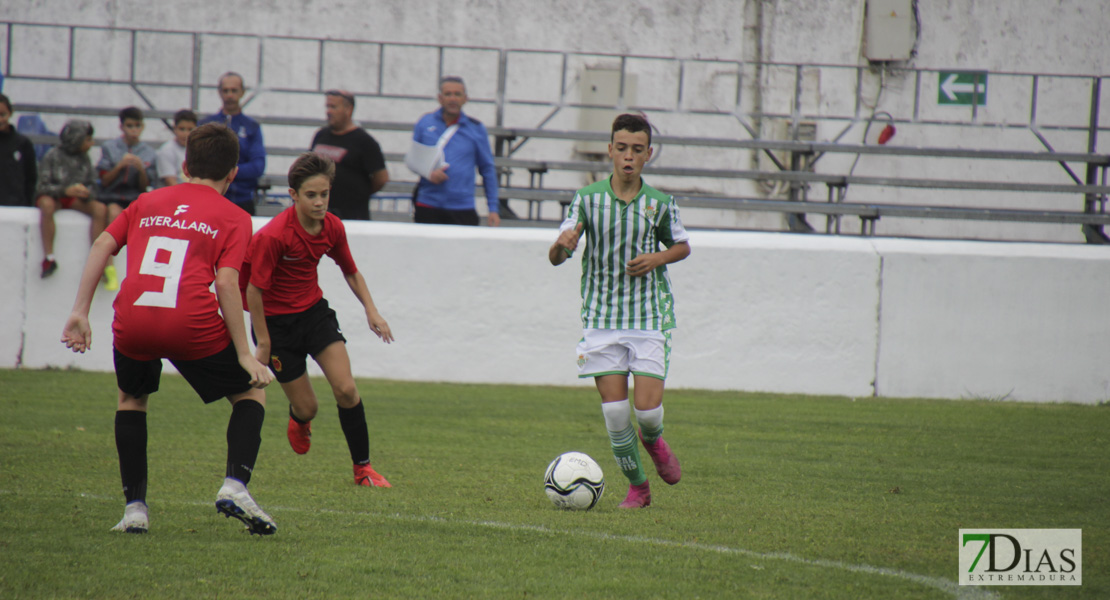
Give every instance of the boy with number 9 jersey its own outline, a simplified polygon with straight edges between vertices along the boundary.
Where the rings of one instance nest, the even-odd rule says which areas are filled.
[[[84,352],[92,343],[88,316],[96,285],[109,257],[128,245],[127,275],[114,302],[113,340],[118,392],[115,435],[126,505],[123,518],[112,530],[144,534],[150,525],[147,504],[147,410],[149,395],[158,390],[163,358],[169,359],[206,404],[225,396],[233,406],[227,430],[228,451],[224,484],[217,493],[216,510],[244,522],[251,534],[275,534],[276,523],[259,508],[247,490],[260,446],[265,400],[264,388],[273,378],[264,366],[253,357],[247,339],[237,276],[249,244],[251,220],[221,195],[237,174],[238,140],[225,126],[213,124],[196,129],[188,138],[187,183],[144,194],[130,204],[94,243],[85,266],[73,309],[63,331],[62,341],[75,352]],[[209,290],[215,282],[215,296]]]

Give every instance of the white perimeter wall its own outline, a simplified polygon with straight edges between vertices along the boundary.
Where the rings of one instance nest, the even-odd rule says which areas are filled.
[[[678,319],[669,387],[867,396],[977,398],[1094,403],[1110,399],[1107,299],[1110,295],[1110,255],[1100,248],[1066,245],[953,242],[692,231],[692,257],[671,267]],[[554,269],[545,258],[554,230],[469,228],[369,222],[347,224],[352,251],[398,341],[386,347],[369,332],[360,307],[330,260],[321,267],[321,283],[343,326],[356,375],[406,380],[574,385],[591,385],[575,378],[575,345],[580,335],[577,259]],[[87,355],[73,355],[58,342],[87,250],[87,217],[67,210],[58,214],[58,274],[47,280],[39,279],[41,255],[37,210],[4,207],[0,211],[0,300],[5,308],[0,326],[0,367],[71,367],[111,371],[111,294],[99,289],[93,307],[94,346]]]

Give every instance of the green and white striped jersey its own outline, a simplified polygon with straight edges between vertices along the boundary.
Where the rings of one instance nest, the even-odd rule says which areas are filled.
[[[676,327],[670,282],[665,265],[642,277],[631,277],[626,272],[626,264],[637,255],[660,251],[660,244],[668,248],[676,243],[688,241],[689,237],[681,222],[678,207],[673,198],[656,190],[644,183],[633,202],[627,203],[617,200],[608,178],[578,190],[559,231],[572,230],[582,222],[585,241],[582,262],[581,291],[583,301],[581,313],[584,328],[609,329],[666,330]]]

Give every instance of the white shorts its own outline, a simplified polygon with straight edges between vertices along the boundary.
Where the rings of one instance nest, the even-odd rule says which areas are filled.
[[[627,375],[629,373],[665,379],[668,371],[671,342],[670,331],[615,329],[584,329],[582,340],[577,344],[577,361],[580,378],[594,377],[613,374]]]

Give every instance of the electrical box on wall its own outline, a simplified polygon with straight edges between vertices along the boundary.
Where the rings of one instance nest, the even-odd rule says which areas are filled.
[[[913,0],[866,0],[865,9],[864,38],[864,55],[870,61],[905,61],[910,59],[916,39],[916,26],[913,10]]]
[[[619,68],[587,67],[582,71],[579,84],[580,90],[580,103],[586,105],[598,105],[616,107],[621,104],[621,72]],[[578,128],[583,131],[610,132],[613,120],[620,113],[618,108],[579,108]],[[625,73],[623,101],[623,106],[635,105],[637,78],[635,74]],[[580,141],[574,146],[577,152],[587,154],[606,154],[608,146],[607,142]]]

